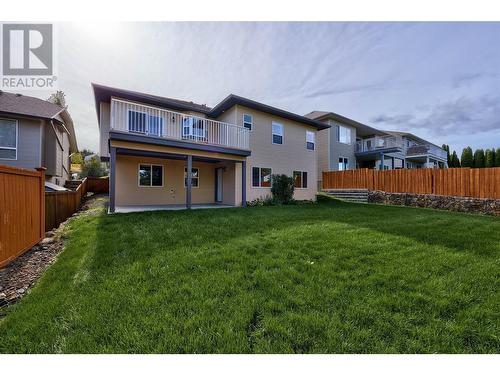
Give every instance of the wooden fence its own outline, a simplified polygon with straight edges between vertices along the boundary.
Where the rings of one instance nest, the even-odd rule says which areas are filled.
[[[360,189],[379,190],[389,192],[442,195],[500,199],[500,167],[495,168],[479,168],[475,169],[467,168],[433,169],[407,169],[387,170],[383,171],[370,169],[359,169],[355,170],[323,172],[322,177],[322,189]]]
[[[105,176],[107,177],[87,177],[87,190],[90,192],[106,194],[110,193],[109,192],[109,177]]]
[[[88,189],[87,185],[89,180],[85,178],[76,190],[48,192],[45,193],[45,230],[48,231],[59,226],[60,223],[64,221],[75,212],[79,209],[83,198],[86,196]]]
[[[41,240],[44,236],[45,230],[44,214],[45,191],[45,168],[36,169],[36,171],[0,165],[0,267],[5,265],[29,249]]]

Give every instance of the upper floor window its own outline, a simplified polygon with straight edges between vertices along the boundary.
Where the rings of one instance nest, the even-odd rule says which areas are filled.
[[[306,131],[306,148],[309,150],[314,150],[315,148],[315,133],[311,131]]]
[[[343,171],[348,170],[348,158],[344,157],[339,157],[338,168],[339,171]]]
[[[307,172],[299,171],[293,171],[294,186],[297,188],[307,188]]]
[[[283,144],[283,125],[279,123],[273,122],[272,123],[272,143],[275,144]]]
[[[196,139],[205,139],[206,137],[205,122],[201,119],[196,118],[192,117],[187,117],[183,119],[183,138]]]
[[[244,114],[243,117],[243,126],[251,131],[252,129],[253,123],[253,119],[252,115],[246,114]]]
[[[144,187],[163,187],[163,165],[139,164],[139,186]]]
[[[0,159],[17,160],[17,121],[14,120],[0,119]]]
[[[162,136],[163,132],[163,117],[155,115],[149,114],[145,112],[133,110],[128,110],[128,131],[133,132],[142,133],[150,135]]]
[[[347,127],[340,125],[336,125],[336,138],[337,142],[343,143],[346,144],[351,144],[351,129]]]

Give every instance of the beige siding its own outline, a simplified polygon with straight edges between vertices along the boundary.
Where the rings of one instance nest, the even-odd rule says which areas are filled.
[[[316,128],[296,122],[238,105],[235,109],[236,124],[243,125],[243,114],[250,114],[253,118],[253,127],[250,136],[250,143],[251,155],[247,159],[247,200],[250,201],[260,197],[264,197],[271,194],[271,188],[264,188],[252,187],[252,167],[271,167],[273,174],[284,174],[291,176],[294,170],[308,172],[308,189],[296,189],[295,199],[314,199],[317,191],[317,151],[306,150],[306,130],[316,132],[316,143],[318,139]],[[272,145],[272,121],[282,123],[284,130],[283,145]]]
[[[318,188],[321,188],[322,174],[323,171],[330,171],[330,135],[331,129],[325,129],[317,133],[317,139],[318,161]]]
[[[184,204],[186,200],[186,190],[184,186],[184,169],[187,161],[118,155],[116,167],[116,205],[151,205]],[[223,204],[235,204],[234,189],[235,183],[234,163],[229,162],[219,163],[206,163],[193,161],[193,168],[199,168],[199,187],[192,189],[192,204],[215,203],[215,167],[227,167],[223,174]],[[160,165],[164,166],[164,180],[163,187],[139,187],[138,177],[139,163]]]

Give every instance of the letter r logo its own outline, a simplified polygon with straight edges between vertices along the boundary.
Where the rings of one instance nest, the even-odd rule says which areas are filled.
[[[18,76],[27,75],[52,75],[53,71],[53,29],[51,24],[3,24],[3,75],[14,75]]]

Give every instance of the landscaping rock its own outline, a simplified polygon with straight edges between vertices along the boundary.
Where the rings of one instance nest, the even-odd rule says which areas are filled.
[[[368,203],[377,203],[399,205],[440,209],[461,212],[480,213],[488,215],[500,216],[500,200],[496,199],[486,199],[465,197],[447,196],[424,194],[398,193],[394,193],[379,191],[368,191]]]

